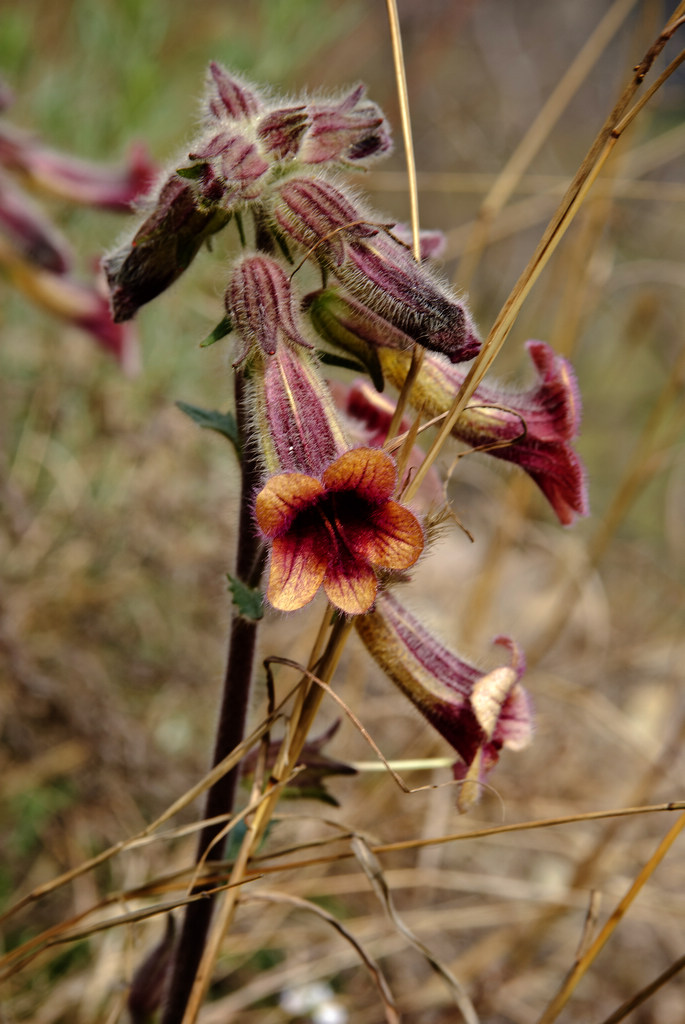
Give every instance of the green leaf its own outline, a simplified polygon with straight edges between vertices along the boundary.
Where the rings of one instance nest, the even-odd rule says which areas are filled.
[[[259,621],[264,615],[263,596],[260,590],[251,588],[237,578],[227,574],[228,581],[234,604],[242,616],[253,621]]]
[[[232,331],[232,324],[230,319],[227,315],[219,322],[213,330],[200,344],[200,348],[208,347],[220,340]]]
[[[213,430],[228,439],[234,447],[237,455],[241,457],[240,443],[237,425],[235,418],[231,412],[224,413],[214,410],[208,410],[180,401],[176,401],[177,407],[197,424],[203,428]]]

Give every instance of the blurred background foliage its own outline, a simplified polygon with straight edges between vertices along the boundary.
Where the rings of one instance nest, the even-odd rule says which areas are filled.
[[[178,400],[224,410],[232,401],[227,345],[197,347],[221,316],[226,261],[237,241],[229,228],[168,293],[140,312],[143,371],[130,380],[84,334],[49,319],[0,282],[0,413],[1,495],[0,895],[5,903],[141,827],[190,785],[205,768],[223,667],[237,481],[229,445],[195,427],[173,404]],[[592,515],[572,530],[559,529],[541,498],[522,480],[481,456],[461,459],[451,485],[455,509],[476,543],[457,530],[417,574],[410,600],[469,656],[486,666],[493,634],[512,633],[532,660],[526,683],[537,707],[538,733],[531,750],[504,758],[483,801],[466,821],[457,817],[450,787],[407,797],[379,774],[332,782],[341,805],[336,819],[390,841],[498,822],[678,798],[683,734],[685,448],[683,444],[685,77],[681,69],[638,118],[532,294],[495,369],[500,379],[527,381],[523,340],[541,337],[573,360],[583,396],[584,420],[578,448],[588,466]],[[0,70],[16,96],[6,118],[56,147],[86,158],[116,162],[137,139],[165,166],[180,158],[192,133],[206,64],[214,58],[283,94],[344,87],[362,79],[396,128],[396,153],[360,182],[380,211],[401,220],[409,211],[385,4],[358,0],[199,0],[193,5],[175,0],[26,0],[0,4]],[[421,224],[448,232],[447,272],[468,269],[470,303],[484,336],[620,89],[671,9],[651,0],[623,4],[622,22],[541,146],[493,227],[476,265],[463,259],[483,197],[610,4],[606,2],[541,4],[532,0],[405,0],[399,2],[421,193]],[[603,892],[608,910],[650,853],[665,824],[642,816],[621,826],[583,825],[395,855],[383,862],[405,918],[468,985],[486,1021],[534,1020],[574,958],[590,887]],[[275,909],[258,917],[252,909],[229,942],[207,1020],[290,1020],[276,1003],[286,979],[332,978],[355,1023],[378,1021],[377,993],[328,931]],[[121,987],[161,926],[113,929],[33,965],[10,986],[6,1019],[42,1022],[114,1020]],[[598,1020],[682,953],[684,857],[675,850],[563,1020]],[[345,861],[337,870],[294,873],[278,885],[334,906],[379,956],[411,1024],[454,1020],[447,993],[386,923],[358,869]],[[193,841],[139,850],[39,902],[5,931],[8,947],[115,891],[187,863]],[[444,747],[351,646],[339,687],[388,757],[444,755]],[[70,239],[84,271],[129,227],[127,217],[44,202]],[[271,617],[265,631],[264,652],[306,658],[311,616]],[[647,1004],[640,1021],[680,1024],[685,990],[677,980]],[[345,760],[368,759],[368,748],[346,722],[332,752]],[[320,835],[319,826],[291,809],[278,837]],[[265,688],[261,673],[256,685],[255,717]]]

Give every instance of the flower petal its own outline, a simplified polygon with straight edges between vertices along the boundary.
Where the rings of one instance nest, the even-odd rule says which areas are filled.
[[[354,491],[357,497],[376,504],[385,501],[393,493],[397,478],[396,464],[390,455],[378,449],[362,448],[346,452],[326,469],[323,475],[323,483],[328,491]]]
[[[328,553],[322,549],[317,534],[308,537],[296,535],[277,538],[273,541],[267,598],[274,608],[284,611],[294,611],[304,606],[313,598],[324,579],[328,562]]]
[[[368,611],[373,605],[377,591],[377,581],[375,573],[366,562],[349,559],[344,561],[337,560],[328,567],[324,582],[324,588],[329,601],[346,614],[359,615]]]
[[[374,514],[370,525],[353,538],[347,530],[346,535],[357,555],[362,556],[372,565],[389,569],[407,569],[417,561],[424,547],[424,535],[420,523],[409,509],[394,501],[386,501]]]
[[[255,511],[257,522],[261,530],[267,537],[274,538],[281,536],[289,529],[298,513],[315,503],[317,499],[325,494],[325,489],[319,480],[305,474],[291,472],[278,474],[270,478],[256,497]]]

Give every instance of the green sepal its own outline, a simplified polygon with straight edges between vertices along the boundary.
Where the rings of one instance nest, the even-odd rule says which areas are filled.
[[[231,333],[232,329],[232,322],[227,315],[219,322],[213,330],[200,344],[201,348],[209,347]]]
[[[239,579],[227,573],[229,588],[232,594],[234,604],[242,617],[254,621],[258,621],[263,618],[264,610],[263,595],[261,591],[250,587]]]
[[[197,163],[186,167],[176,168],[176,173],[179,177],[190,180],[197,180],[201,178],[205,168],[207,165],[203,163]]]
[[[317,354],[320,360],[323,364],[351,370],[357,373],[366,373],[368,369],[360,362],[337,355],[326,350],[317,349]]]
[[[214,410],[208,410],[177,400],[176,406],[202,428],[213,430],[225,437],[231,442],[239,459],[241,456],[241,449],[237,423],[232,413],[228,412],[224,413]]]

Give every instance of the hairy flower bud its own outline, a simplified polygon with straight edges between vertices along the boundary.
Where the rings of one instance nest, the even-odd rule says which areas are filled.
[[[208,69],[205,106],[208,117],[214,121],[239,121],[248,120],[258,115],[263,109],[263,102],[260,93],[252,86],[245,83],[237,76],[230,73],[219,62],[211,61]]]
[[[247,385],[253,396],[254,412],[254,434],[266,471],[293,470],[318,473],[349,446],[330,394],[318,370],[317,360],[305,335],[306,328],[293,297],[290,282],[281,266],[269,256],[257,255],[243,258],[233,268],[225,300],[229,319],[243,346],[234,365],[248,367]]]
[[[154,298],[172,284],[190,264],[206,239],[226,225],[231,215],[222,210],[199,205],[192,187],[176,174],[172,174],[163,183],[149,213],[130,241],[117,249],[103,261],[111,292],[114,321],[119,322],[132,318],[140,307]]]
[[[437,283],[424,266],[416,263],[410,251],[371,216],[367,210],[357,205],[342,191],[325,180],[300,177],[287,180],[275,190],[272,203],[272,214],[276,228],[311,253],[327,271],[335,275],[357,301],[423,346],[444,353],[453,363],[476,356],[480,346],[470,318],[463,304],[450,294],[447,286]]]
[[[462,782],[458,804],[461,810],[467,810],[478,798],[481,784],[486,774],[497,762],[502,746],[520,751],[529,743],[532,733],[532,717],[527,695],[519,682],[524,670],[522,655],[509,639],[498,637],[495,642],[506,645],[512,651],[512,665],[484,674],[449,650],[387,591],[378,596],[374,611],[357,619],[355,623],[359,636],[374,660],[411,701],[432,726],[453,746],[460,759],[455,766],[455,777]]]
[[[308,164],[337,163],[354,166],[369,163],[374,159],[388,154],[392,149],[392,141],[389,127],[381,110],[375,103],[364,99],[365,87],[360,83],[338,103],[320,101],[309,104],[307,108],[311,124],[303,143],[299,158]]]
[[[282,160],[293,157],[298,153],[301,141],[310,124],[310,118],[305,104],[287,108],[281,108],[270,112],[261,119],[257,127],[257,135],[265,151],[277,159]]]

